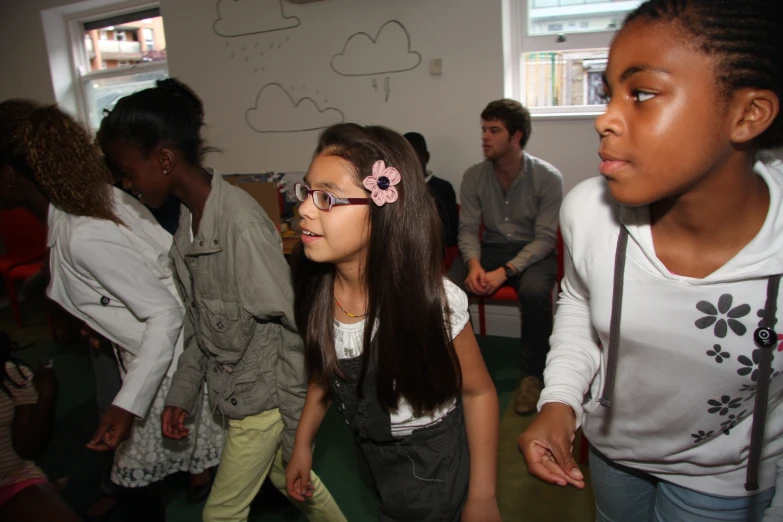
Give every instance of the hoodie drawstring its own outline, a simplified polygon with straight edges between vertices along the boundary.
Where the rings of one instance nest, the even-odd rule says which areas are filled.
[[[610,407],[615,381],[618,358],[618,349],[620,334],[620,325],[624,280],[624,273],[628,236],[628,232],[625,226],[621,226],[616,249],[611,317],[610,324],[609,344],[607,350],[607,363],[606,380],[602,395],[598,402],[604,407]]]
[[[768,278],[767,297],[761,326],[754,333],[754,340],[760,350],[758,365],[759,372],[754,407],[752,429],[745,488],[748,491],[754,491],[759,488],[758,481],[759,466],[763,441],[768,402],[768,392],[772,369],[771,365],[774,347],[777,343],[777,335],[774,328],[779,286],[781,275],[775,275]]]
[[[754,333],[754,340],[760,351],[758,366],[759,373],[755,399],[745,489],[750,492],[759,489],[758,476],[768,402],[768,392],[772,368],[773,351],[777,341],[777,334],[773,328],[777,311],[777,303],[781,274],[768,277],[767,294],[762,324]],[[607,349],[607,366],[605,384],[599,403],[604,407],[610,407],[615,383],[618,362],[624,275],[628,237],[628,230],[622,225],[618,237],[615,259],[614,280],[610,326],[609,343]]]

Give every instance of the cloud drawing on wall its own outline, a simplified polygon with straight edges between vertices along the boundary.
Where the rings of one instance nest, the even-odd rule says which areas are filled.
[[[320,109],[315,101],[309,97],[303,97],[296,102],[280,83],[270,83],[261,88],[256,99],[255,107],[247,110],[245,116],[248,125],[255,131],[261,133],[279,133],[302,132],[317,130],[336,124],[344,122],[344,114],[338,109],[331,107]]]
[[[403,24],[395,19],[384,23],[374,38],[365,32],[356,33],[348,38],[341,53],[333,56],[330,64],[333,70],[339,74],[346,76],[363,76],[406,71],[416,68],[421,62],[421,55],[417,52],[411,50],[410,36]]]
[[[300,25],[300,19],[294,16],[286,17],[283,12],[282,0],[218,0],[216,6],[218,18],[213,25],[213,30],[217,35],[225,37],[234,37],[289,29]]]

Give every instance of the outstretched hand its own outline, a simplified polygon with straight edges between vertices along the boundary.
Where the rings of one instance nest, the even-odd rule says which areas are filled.
[[[529,473],[547,482],[563,486],[570,484],[579,489],[583,489],[585,485],[584,478],[572,454],[572,446],[575,436],[575,422],[574,413],[570,406],[559,403],[549,403],[544,405],[542,409],[528,428],[520,437],[518,445],[524,457]]]
[[[102,416],[92,438],[86,446],[89,449],[101,452],[116,450],[119,445],[129,437],[135,419],[135,415],[119,407],[112,405]]]

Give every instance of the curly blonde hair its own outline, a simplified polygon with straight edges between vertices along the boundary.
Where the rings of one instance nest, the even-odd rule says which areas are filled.
[[[72,215],[112,221],[118,224],[123,224],[114,211],[113,193],[111,188],[112,176],[104,161],[100,150],[87,130],[72,118],[53,105],[43,106],[27,100],[12,99],[0,103],[0,165],[8,164],[20,174],[31,179],[54,206]]]

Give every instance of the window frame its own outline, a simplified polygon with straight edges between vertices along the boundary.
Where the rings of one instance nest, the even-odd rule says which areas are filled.
[[[505,70],[505,95],[510,98],[523,101],[525,97],[523,90],[525,85],[523,55],[529,53],[560,51],[575,51],[608,48],[617,30],[592,31],[543,35],[529,35],[529,0],[504,0],[503,15]],[[582,105],[539,107],[527,107],[534,119],[592,118],[605,112],[606,105]]]
[[[105,7],[82,12],[74,13],[65,17],[66,29],[70,48],[69,49],[73,67],[73,86],[77,118],[89,128],[94,131],[90,119],[90,112],[87,103],[87,92],[88,86],[91,81],[116,77],[131,74],[165,70],[168,75],[168,60],[162,60],[91,71],[85,44],[85,31],[84,24],[106,18],[139,12],[155,8],[160,8],[160,2],[146,2],[133,2],[129,4],[109,5]]]

